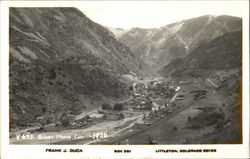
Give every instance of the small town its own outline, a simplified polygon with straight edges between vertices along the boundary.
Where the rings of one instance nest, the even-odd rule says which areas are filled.
[[[176,86],[169,86],[169,82],[154,80],[156,81],[151,81],[147,83],[137,82],[133,83],[133,85],[129,88],[131,93],[131,97],[127,100],[119,103],[117,103],[112,106],[110,104],[104,103],[102,104],[101,108],[91,114],[87,115],[82,118],[78,120],[72,120],[71,123],[72,127],[86,126],[94,122],[101,122],[104,120],[118,120],[133,116],[136,113],[143,114],[143,118],[139,121],[134,124],[141,125],[150,125],[154,122],[159,120],[164,117],[164,116],[179,108],[173,100],[182,100],[183,95],[176,95],[176,93],[180,88]]]

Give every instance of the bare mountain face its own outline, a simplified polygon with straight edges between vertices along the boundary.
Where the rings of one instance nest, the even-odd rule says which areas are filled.
[[[48,116],[47,124],[52,120],[58,120],[63,112],[78,114],[90,107],[98,106],[103,100],[107,100],[113,98],[117,99],[126,98],[128,88],[124,83],[118,80],[120,75],[128,73],[130,71],[141,74],[144,64],[132,54],[129,48],[115,39],[107,29],[93,22],[89,19],[81,12],[74,8],[10,8],[10,19],[9,23],[10,39],[10,110],[12,127],[19,126],[25,126],[29,123],[34,123],[39,116]]]
[[[196,18],[185,20],[179,22],[173,23],[163,27],[154,29],[149,29],[133,28],[129,30],[117,37],[120,41],[127,45],[135,55],[142,59],[154,70],[159,70],[163,67],[171,62],[171,61],[180,57],[184,57],[191,53],[194,49],[201,45],[209,42],[222,35],[234,31],[240,31],[242,26],[241,22],[241,18],[234,17],[228,16],[219,16],[215,17],[209,15]]]
[[[121,36],[122,34],[126,33],[126,30],[122,29],[123,28],[118,28],[106,27],[112,34],[112,36],[117,37]]]
[[[243,32],[239,31],[232,32],[228,33],[216,38],[208,43],[201,45],[195,49],[185,57],[178,58],[172,61],[167,65],[163,68],[160,71],[163,76],[184,77],[195,77],[195,78],[199,77],[204,78],[209,77],[210,74],[216,71],[222,70],[223,71],[235,70],[241,71],[242,43],[242,33]]]

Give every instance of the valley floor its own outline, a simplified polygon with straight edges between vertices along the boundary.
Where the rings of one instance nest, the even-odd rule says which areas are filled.
[[[28,133],[24,133],[27,137],[11,135],[10,144],[194,144],[239,143],[241,142],[239,121],[237,113],[239,110],[232,112],[232,109],[227,107],[235,107],[233,101],[226,101],[223,97],[223,93],[218,91],[214,88],[205,86],[201,81],[194,81],[189,83],[183,83],[173,82],[172,86],[179,88],[175,95],[174,99],[175,106],[167,106],[166,108],[155,111],[154,112],[146,110],[126,110],[120,111],[126,116],[122,119],[118,120],[105,120],[93,121],[91,125],[80,128],[69,129],[65,130],[59,129],[56,132],[55,129],[46,132],[36,131]],[[75,118],[79,120],[87,113],[82,113]],[[96,112],[98,110],[96,109],[89,112],[89,114]],[[126,102],[130,101],[134,98],[130,97]],[[179,96],[180,94],[182,98],[175,98]],[[51,127],[56,127],[55,125]]]

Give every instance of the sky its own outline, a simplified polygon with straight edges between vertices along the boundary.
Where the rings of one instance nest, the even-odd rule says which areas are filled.
[[[88,17],[95,22],[105,26],[116,28],[120,28],[127,29],[135,27],[146,28],[157,28],[178,21],[204,15],[230,15],[240,17],[242,17],[242,11],[243,5],[248,5],[248,1],[217,1],[213,0],[213,1],[156,1],[84,1],[76,7],[80,10]]]

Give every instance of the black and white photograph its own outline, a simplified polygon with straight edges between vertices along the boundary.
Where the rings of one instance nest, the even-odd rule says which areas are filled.
[[[249,125],[249,23],[249,2],[244,0],[238,1],[231,0],[225,1],[192,0],[184,1],[171,0],[157,1],[104,1],[7,1],[0,1],[1,41],[0,49],[1,77],[1,111],[0,138],[1,142],[0,157],[4,159],[83,158],[109,159],[114,158],[250,158]]]
[[[208,5],[196,2],[197,7],[192,10],[184,5],[137,5],[130,1],[129,5],[90,5],[75,7],[9,7],[9,144],[14,145],[141,145],[196,144],[242,144],[242,15],[240,7],[229,8],[225,5],[215,2]]]

